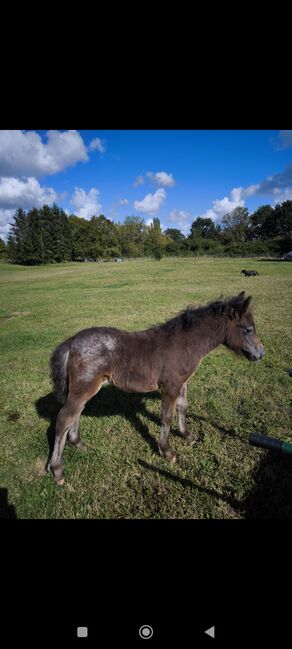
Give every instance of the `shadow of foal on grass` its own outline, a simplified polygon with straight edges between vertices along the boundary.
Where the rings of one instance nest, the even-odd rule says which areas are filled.
[[[7,488],[0,488],[0,519],[17,519],[16,512],[14,505],[12,505],[8,503],[8,492]]]
[[[219,493],[215,489],[211,489],[207,487],[202,486],[189,479],[183,478],[177,475],[175,475],[167,470],[159,468],[148,463],[142,460],[138,460],[138,464],[148,471],[152,471],[157,473],[161,475],[168,480],[180,484],[185,488],[197,491],[199,493],[206,494],[211,496],[218,501],[219,499],[227,503],[236,510],[240,509],[240,505],[238,501],[231,496]]]
[[[292,502],[290,496],[292,489],[292,461],[291,456],[283,456],[265,451],[264,455],[256,465],[252,473],[254,484],[252,488],[243,500],[234,499],[231,495],[217,492],[216,490],[204,487],[189,479],[184,478],[159,467],[150,464],[142,460],[137,461],[146,470],[158,473],[168,480],[174,482],[181,484],[183,487],[200,493],[209,495],[216,500],[220,499],[227,503],[245,519],[292,519]]]
[[[292,502],[291,498],[292,488],[292,459],[290,455],[284,456],[276,454],[265,450],[263,456],[258,462],[253,471],[254,486],[241,504],[246,519],[292,519]]]
[[[82,414],[83,416],[98,417],[106,417],[119,415],[127,419],[135,429],[148,444],[156,454],[158,446],[156,439],[150,434],[148,428],[141,420],[140,415],[145,417],[159,425],[160,421],[159,417],[147,410],[145,402],[145,398],[155,400],[160,400],[160,395],[158,391],[146,394],[142,393],[124,393],[113,386],[109,385],[87,403]],[[49,451],[48,462],[52,454],[54,446],[56,421],[60,409],[60,405],[53,392],[41,398],[36,402],[36,409],[39,416],[50,421],[47,431],[47,436]]]

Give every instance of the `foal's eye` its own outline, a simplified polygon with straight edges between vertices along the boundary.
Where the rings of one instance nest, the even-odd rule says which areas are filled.
[[[244,328],[244,334],[247,334],[245,335],[252,333],[253,331],[253,327],[252,326]]]

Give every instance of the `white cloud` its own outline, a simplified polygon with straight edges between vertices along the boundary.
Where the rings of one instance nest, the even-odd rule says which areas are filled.
[[[10,224],[12,223],[14,212],[15,214],[15,209],[1,209],[0,207],[0,236],[5,239],[8,234],[10,228]]]
[[[191,214],[192,213],[182,210],[173,209],[170,213],[169,217],[169,221],[173,224],[173,226],[180,230],[185,235],[189,234],[190,228],[194,218]]]
[[[212,202],[212,208],[208,209],[205,213],[200,215],[202,219],[203,218],[211,218],[215,222],[221,221],[224,215],[239,206],[243,207],[245,205],[245,201],[242,197],[243,188],[234,188],[230,194],[231,198],[225,197],[222,199],[217,199]]]
[[[244,189],[245,188],[239,188],[241,191],[241,196],[242,198],[246,198],[250,196],[254,195],[257,193],[261,193],[259,192],[260,186],[260,184],[253,184]]]
[[[292,165],[291,163],[283,170],[285,171],[269,176],[263,181],[254,186],[256,189],[253,194],[268,195],[275,195],[279,189],[285,191],[291,191],[292,187]],[[248,190],[253,186],[249,186],[245,192]]]
[[[141,185],[144,184],[145,180],[144,182],[144,177],[141,175],[140,175],[136,177],[134,183],[133,182],[133,187],[136,187]]]
[[[94,215],[97,216],[101,213],[102,205],[98,202],[99,190],[95,188],[91,188],[87,194],[84,189],[75,186],[75,190],[71,200],[71,202],[75,209],[75,214],[88,220]]]
[[[161,172],[157,172],[155,173],[151,172],[147,172],[146,176],[153,182],[161,186],[172,187],[175,183],[175,181],[172,175],[173,174],[167,174],[166,172],[162,171]]]
[[[88,150],[91,151],[98,150],[102,155],[105,151],[105,143],[99,138],[94,138],[90,143],[88,147]]]
[[[17,208],[29,209],[33,207],[42,207],[45,203],[50,205],[56,201],[58,196],[56,192],[51,187],[43,187],[39,184],[38,180],[32,177],[26,178],[2,177],[0,180],[0,231],[3,235],[7,234],[15,212]]]
[[[8,130],[2,130],[0,133],[0,175],[5,176],[38,176],[54,174],[63,170],[69,166],[76,164],[79,161],[87,161],[88,157],[85,145],[79,133],[75,130],[63,131],[65,132],[51,130],[47,132],[47,144],[43,143],[40,135],[34,131]]]
[[[274,205],[279,204],[283,202],[288,200],[292,200],[292,188],[287,188],[284,190],[278,189],[280,188],[275,188],[274,191]]]
[[[40,207],[45,203],[52,204],[57,198],[57,193],[51,188],[47,187],[43,187],[39,184],[38,180],[32,177],[21,179],[13,177],[4,177],[0,179],[0,208],[17,208],[20,206],[25,209],[33,206]]]
[[[268,176],[266,179],[256,184],[243,188],[237,188],[240,193],[240,198],[244,199],[250,196],[259,195],[269,195],[275,198],[275,202],[282,202],[290,197],[292,192],[292,164],[288,164],[283,172],[282,172]]]
[[[121,199],[119,202],[120,205],[128,205],[129,201],[127,198],[123,198],[125,199]]]
[[[146,214],[155,214],[160,208],[162,204],[166,198],[166,193],[163,188],[159,188],[154,194],[149,193],[140,201],[134,201],[134,209],[135,209]]]
[[[212,202],[212,207],[205,212],[201,217],[210,218],[216,222],[221,221],[224,215],[239,206],[244,207],[246,199],[251,196],[270,196],[274,199],[273,204],[280,203],[286,200],[291,200],[292,192],[292,164],[289,164],[282,172],[269,176],[264,180],[258,183],[243,187],[234,188],[230,193],[230,197],[225,197],[222,199],[217,199]]]

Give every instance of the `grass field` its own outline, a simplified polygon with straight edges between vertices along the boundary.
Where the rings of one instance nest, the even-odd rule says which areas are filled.
[[[0,489],[8,489],[8,504],[14,506],[17,518],[217,518],[286,518],[292,516],[292,459],[273,455],[249,445],[248,437],[251,432],[261,432],[291,442],[291,395],[292,381],[287,372],[292,367],[291,320],[292,264],[270,261],[230,259],[191,259],[165,258],[160,261],[140,260],[112,263],[64,264],[30,268],[0,263],[1,386],[0,397]],[[188,429],[199,432],[199,442],[190,448],[178,434],[174,424],[171,444],[177,455],[177,463],[172,465],[158,455],[160,399],[158,393],[139,395],[122,393],[110,386],[104,388],[87,405],[81,419],[81,436],[88,447],[82,452],[67,445],[64,451],[66,481],[64,487],[56,486],[51,474],[44,472],[48,456],[48,438],[52,437],[54,423],[59,407],[52,394],[49,372],[49,358],[54,347],[65,338],[86,327],[106,325],[131,330],[142,329],[167,319],[189,304],[201,305],[222,295],[227,298],[244,289],[253,296],[255,319],[259,336],[267,351],[264,359],[257,364],[240,359],[223,347],[218,348],[203,360],[197,372],[189,381]],[[261,276],[246,278],[240,274],[241,268],[256,268]],[[9,513],[2,501],[1,517],[8,517]]]

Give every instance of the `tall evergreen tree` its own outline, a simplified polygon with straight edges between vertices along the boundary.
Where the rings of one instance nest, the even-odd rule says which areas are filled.
[[[66,260],[70,260],[72,256],[72,252],[71,233],[67,217],[64,211],[54,204],[51,209],[52,243],[53,247],[54,259],[57,263]]]
[[[81,217],[71,214],[68,218],[68,222],[70,231],[71,249],[71,255],[73,261],[77,261],[83,258],[89,257],[90,240],[89,231],[90,226],[89,221]]]
[[[44,263],[45,259],[42,227],[40,215],[40,211],[36,208],[33,207],[28,213],[27,217],[28,219],[28,223],[27,236],[25,240],[24,253],[25,259],[25,263],[31,265]]]
[[[3,258],[4,254],[5,255],[7,248],[5,241],[0,237],[0,258]]]
[[[25,251],[25,247],[26,241],[28,234],[28,221],[27,216],[25,212],[22,208],[18,208],[15,213],[13,218],[14,220],[10,227],[7,246],[9,258],[16,263],[22,264],[26,262]]]

